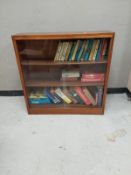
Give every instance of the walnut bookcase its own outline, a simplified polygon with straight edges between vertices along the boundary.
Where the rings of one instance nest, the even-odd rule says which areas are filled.
[[[33,34],[17,34],[12,36],[13,43],[15,51],[17,63],[23,90],[26,104],[27,108],[29,114],[104,114],[105,103],[106,99],[107,86],[109,73],[114,39],[114,32],[84,32],[82,33],[55,33]],[[85,87],[90,88],[101,87],[103,88],[102,101],[101,105],[92,105],[78,104],[80,103],[74,104],[75,103],[66,104],[65,102],[57,104],[31,104],[29,100],[31,92],[37,90],[42,90],[45,88],[63,88],[65,87],[68,89],[77,87],[81,87],[81,88]],[[104,40],[108,40],[107,58],[105,59],[85,61],[86,60],[74,61],[54,61],[58,46],[59,42],[74,42],[80,40],[80,41],[91,40]],[[104,81],[102,82],[98,81],[94,82],[82,82],[80,78],[76,81],[61,81],[61,74],[64,69],[71,70],[76,69],[80,71],[80,74],[85,71],[93,73],[104,73]]]

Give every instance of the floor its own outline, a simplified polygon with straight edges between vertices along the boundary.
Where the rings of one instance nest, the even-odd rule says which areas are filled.
[[[131,102],[127,100],[126,94],[121,94],[117,95],[108,95],[105,116],[86,116],[74,115],[70,116],[62,115],[28,116],[26,112],[24,101],[23,97],[0,97],[0,175],[130,175],[131,173]]]

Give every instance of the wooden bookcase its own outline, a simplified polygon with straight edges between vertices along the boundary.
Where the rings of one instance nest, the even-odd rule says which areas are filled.
[[[114,37],[114,32],[85,32],[81,33],[55,33],[33,34],[17,34],[12,36],[12,38],[16,56],[16,59],[18,67],[24,95],[27,108],[29,114],[104,114],[105,103],[106,99],[107,87],[109,73],[112,53]],[[82,59],[71,61],[73,60],[68,61],[67,58],[62,61],[54,61],[55,56],[60,42],[74,43],[79,41],[82,42],[88,42],[99,40],[100,44],[102,48],[102,42],[107,42],[106,51],[106,56],[97,60],[93,59],[86,61],[82,58]],[[32,92],[40,91],[44,93],[45,89],[49,90],[53,89],[55,91],[58,87],[62,90],[65,88],[69,90],[69,92],[74,91],[77,87],[90,89],[93,93],[92,96],[96,101],[96,105],[87,105],[84,103],[79,103],[79,99],[76,103],[67,104],[64,100],[59,103],[46,103],[34,104],[30,102]],[[82,82],[81,77],[85,72],[90,73],[97,73],[104,74],[104,81],[93,81]],[[81,76],[76,80],[68,81],[62,81],[61,78],[63,70],[69,72],[67,71],[77,70]],[[97,101],[100,94],[98,92],[99,86],[102,90],[102,97],[101,105],[98,105]],[[98,52],[99,55],[103,52]],[[95,93],[95,89],[97,89]],[[84,49],[83,54],[84,56]]]

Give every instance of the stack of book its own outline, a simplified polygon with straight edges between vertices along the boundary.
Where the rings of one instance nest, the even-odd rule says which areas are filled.
[[[51,87],[52,88],[47,87],[40,91],[32,92],[31,93],[29,97],[29,100],[30,104],[81,104],[89,106],[89,105],[96,106],[101,106],[102,102],[103,91],[103,87],[82,87],[76,86],[78,87],[65,87],[61,88],[59,87],[55,88]]]
[[[108,39],[89,39],[87,40],[78,40],[70,42],[64,42],[60,41],[58,44],[57,50],[56,53],[54,60],[55,61],[98,61],[103,60],[107,58],[107,54],[108,49],[109,41]]]
[[[103,73],[90,73],[86,72],[82,74],[81,78],[81,82],[104,82],[104,80],[105,74]]]
[[[61,80],[64,81],[76,81],[80,78],[80,74],[79,70],[64,70],[62,71]]]

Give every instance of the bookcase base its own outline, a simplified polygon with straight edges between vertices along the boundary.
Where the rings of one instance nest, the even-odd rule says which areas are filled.
[[[29,108],[28,113],[29,114],[86,114],[86,115],[90,114],[94,115],[92,114],[96,115],[98,114],[99,115],[103,115],[104,113],[104,108],[73,108],[69,107],[59,108],[54,107],[50,108]]]

